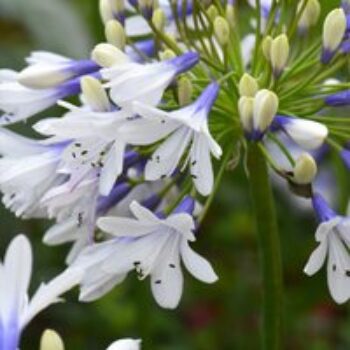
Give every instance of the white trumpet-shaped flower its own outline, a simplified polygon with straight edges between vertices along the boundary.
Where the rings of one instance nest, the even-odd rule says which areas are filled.
[[[71,105],[65,104],[70,110],[63,118],[47,118],[37,123],[33,128],[42,134],[60,139],[70,139],[74,141],[66,148],[62,158],[62,165],[63,171],[69,173],[76,179],[75,182],[78,183],[89,174],[99,171],[99,187],[101,195],[108,195],[116,180],[123,170],[126,143],[122,134],[118,131],[122,125],[128,122],[131,114],[125,110],[113,111],[105,92],[96,80],[89,78],[82,78],[83,96],[88,105],[79,108]]]
[[[154,153],[148,162],[145,169],[145,178],[152,181],[172,175],[178,166],[183,156],[189,147],[188,161],[190,165],[191,173],[194,183],[198,191],[203,195],[209,195],[212,190],[214,178],[211,161],[211,154],[220,159],[222,152],[221,148],[213,138],[210,133],[208,126],[208,115],[217,97],[219,87],[217,83],[211,83],[203,92],[196,102],[191,105],[174,112],[165,112],[155,108],[139,103],[134,103],[134,111],[143,117],[143,119],[137,119],[122,127],[121,130],[130,144],[137,145],[145,145],[154,143],[167,137]]]
[[[177,57],[162,62],[158,62],[147,64],[141,64],[133,62],[123,53],[119,51],[117,60],[121,63],[115,63],[112,67],[103,69],[101,72],[104,79],[107,80],[106,87],[110,87],[110,95],[112,100],[120,107],[131,107],[132,102],[136,101],[152,105],[157,105],[160,101],[163,95],[164,91],[173,80],[175,76],[184,72],[191,68],[199,62],[199,55],[194,52],[189,52]]]
[[[313,205],[316,213],[321,223],[316,232],[316,240],[319,244],[310,257],[304,269],[305,273],[310,276],[319,271],[327,259],[327,279],[328,285],[332,298],[338,303],[343,303],[350,299],[350,257],[349,253],[350,243],[350,219],[337,215],[328,205],[321,195],[315,194],[313,198]]]
[[[0,128],[0,153],[2,157],[0,160],[0,189],[3,194],[2,200],[5,206],[15,213],[18,216],[30,217],[45,216],[45,212],[40,205],[40,199],[48,190],[54,186],[62,183],[66,178],[65,176],[56,172],[63,152],[66,145],[65,143],[60,143],[48,145],[42,145],[37,141],[18,135],[11,131]]]
[[[206,283],[212,283],[216,281],[217,277],[210,264],[190,248],[189,243],[195,240],[194,234],[195,224],[191,215],[194,207],[194,200],[188,197],[184,199],[177,208],[174,213],[165,218],[156,215],[136,202],[131,203],[130,208],[136,219],[116,217],[106,217],[98,219],[98,226],[104,231],[115,237],[104,243],[96,244],[85,249],[73,265],[85,270],[85,274],[81,284],[81,300],[90,301],[99,298],[125,279],[128,273],[135,270],[140,280],[150,276],[152,292],[158,304],[165,308],[175,308],[179,303],[183,290],[183,277],[181,267],[181,261],[193,276]]]
[[[27,58],[28,66],[18,73],[17,82],[26,87],[36,89],[43,89],[55,87],[73,78],[98,71],[100,67],[92,60],[74,60],[63,56],[48,52],[42,51],[34,52]]]
[[[32,270],[32,253],[30,244],[25,236],[19,235],[13,239],[6,252],[3,263],[0,262],[0,334],[0,349],[9,350],[18,350],[21,333],[27,325],[37,314],[50,305],[59,301],[58,297],[79,283],[81,276],[79,269],[73,269],[67,270],[52,280],[47,284],[42,284],[29,301],[28,296],[28,291]]]

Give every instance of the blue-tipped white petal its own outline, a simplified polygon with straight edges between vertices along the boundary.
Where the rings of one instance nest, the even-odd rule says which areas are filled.
[[[273,125],[278,128],[283,130],[293,141],[303,148],[310,150],[319,148],[325,141],[328,135],[328,131],[327,127],[323,124],[316,122],[308,120],[285,117],[286,116],[277,116],[274,120]]]

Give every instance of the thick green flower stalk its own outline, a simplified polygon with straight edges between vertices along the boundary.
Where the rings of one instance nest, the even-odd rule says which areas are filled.
[[[74,271],[78,275],[82,301],[96,300],[118,285],[133,271],[140,280],[150,277],[152,295],[161,307],[172,309],[179,304],[183,290],[182,265],[197,279],[209,284],[219,279],[210,263],[192,249],[202,223],[214,200],[224,175],[233,162],[244,166],[251,189],[252,205],[261,256],[263,295],[262,347],[269,350],[281,348],[283,296],[281,255],[274,200],[270,178],[285,181],[291,196],[308,199],[320,223],[315,238],[319,244],[303,270],[310,276],[318,271],[327,258],[327,280],[331,295],[337,303],[345,303],[350,297],[349,220],[333,211],[322,195],[324,187],[318,180],[318,167],[331,153],[350,168],[349,119],[338,111],[350,104],[350,85],[347,81],[348,55],[350,51],[350,2],[343,1],[328,13],[319,0],[284,1],[270,0],[227,1],[215,0],[143,1],[100,0],[100,12],[105,30],[105,41],[96,45],[87,60],[74,60],[48,52],[35,52],[27,59],[28,65],[21,72],[0,71],[0,122],[5,126],[24,120],[58,103],[65,111],[61,118],[44,118],[32,126],[42,136],[42,140],[33,140],[22,137],[5,128],[0,129],[0,187],[5,205],[20,217],[49,217],[57,221],[44,235],[44,242],[51,245],[73,242],[72,250],[67,258],[68,272]],[[56,336],[48,334],[44,344],[57,343],[56,348],[62,347]],[[11,350],[18,348],[19,330],[11,341]],[[73,104],[65,99],[80,94],[80,103]]]

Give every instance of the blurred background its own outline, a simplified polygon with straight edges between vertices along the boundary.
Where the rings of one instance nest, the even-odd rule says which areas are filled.
[[[124,283],[98,302],[87,304],[78,304],[76,290],[69,294],[65,303],[54,305],[36,318],[25,331],[21,348],[25,350],[37,350],[41,333],[48,327],[58,331],[64,339],[68,350],[94,350],[103,349],[115,339],[125,337],[143,338],[143,350],[201,350],[258,349],[261,300],[261,284],[260,267],[249,197],[249,188],[242,167],[227,174],[214,204],[202,227],[196,249],[212,262],[220,278],[219,282],[211,286],[203,285],[186,274],[184,296],[180,306],[174,313],[160,309],[152,299],[148,281],[141,283],[132,275]],[[330,299],[326,284],[326,275],[323,271],[311,279],[303,274],[303,267],[315,245],[314,236],[316,225],[311,212],[305,204],[295,203],[285,189],[278,186],[276,190],[276,200],[280,227],[283,255],[285,291],[285,312],[284,349],[305,349],[312,350],[335,349],[350,349],[350,328],[349,305],[338,306]],[[24,58],[33,50],[48,50],[76,58],[87,57],[92,46],[102,38],[103,29],[99,20],[97,0],[0,0],[0,66],[17,69],[24,65]],[[52,248],[44,246],[41,242],[42,234],[51,223],[36,221],[21,221],[1,207],[0,252],[2,256],[9,241],[16,233],[24,232],[33,243],[35,262],[32,289],[36,289],[41,281],[47,281],[62,270],[68,247]],[[343,167],[337,170],[339,207],[344,211],[347,205],[349,178]],[[321,0],[323,7],[333,7],[338,4],[338,0]],[[28,125],[23,124],[15,127],[17,131],[28,134]],[[57,110],[51,110],[45,116],[57,114]],[[330,186],[335,189],[335,182],[330,182]]]

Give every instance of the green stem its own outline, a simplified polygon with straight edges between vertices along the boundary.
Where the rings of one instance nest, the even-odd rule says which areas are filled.
[[[249,146],[248,155],[248,166],[250,179],[251,191],[256,223],[256,229],[258,234],[263,275],[263,349],[268,350],[276,350],[281,349],[282,309],[282,267],[280,245],[276,217],[271,186],[269,181],[268,168],[264,157],[258,144],[254,143]]]

